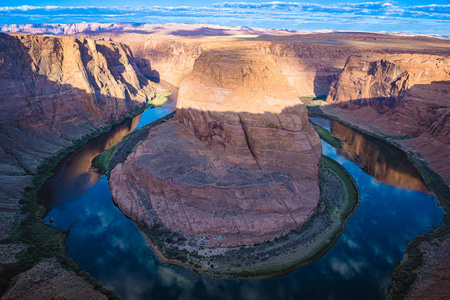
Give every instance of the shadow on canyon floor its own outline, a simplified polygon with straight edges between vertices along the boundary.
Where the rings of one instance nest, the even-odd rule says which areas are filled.
[[[112,126],[144,109],[145,103],[156,93],[148,81],[134,65],[133,67],[137,80],[126,82],[124,74],[126,68],[118,59],[117,53],[106,49],[100,45],[95,51],[100,51],[108,60],[107,65],[109,70],[99,74],[92,69],[93,56],[88,53],[88,45],[80,40],[74,40],[74,46],[78,47],[82,58],[79,71],[82,76],[77,86],[90,85],[84,90],[67,83],[59,83],[62,77],[63,67],[58,61],[62,61],[63,47],[58,37],[20,37],[2,34],[0,36],[0,84],[3,88],[0,98],[0,224],[0,240],[8,240],[24,209],[19,202],[25,192],[31,192],[32,188],[25,188],[39,184],[33,182],[42,180],[55,164],[69,152],[81,146],[88,140],[110,130]],[[36,39],[42,44],[38,47],[55,49],[44,54],[32,52],[37,44]],[[118,85],[100,89],[99,83],[106,79]],[[87,92],[90,88],[94,92]]]
[[[330,66],[325,69],[321,69],[320,71],[316,71],[316,72],[313,83],[314,89],[314,93],[317,97],[326,98],[326,95],[328,95],[331,86],[333,82],[337,80],[342,71],[342,69]]]

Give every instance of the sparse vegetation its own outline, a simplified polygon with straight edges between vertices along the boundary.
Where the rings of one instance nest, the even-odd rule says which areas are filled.
[[[425,161],[421,159],[421,153],[408,152],[408,158],[420,173],[427,186],[435,195],[439,203],[446,212],[441,226],[428,233],[420,235],[408,242],[407,249],[405,255],[406,259],[399,263],[391,272],[391,276],[393,280],[393,285],[389,290],[387,298],[392,299],[404,299],[417,277],[415,270],[422,265],[423,254],[419,247],[422,242],[430,242],[435,239],[442,240],[450,236],[450,199],[448,195],[450,195],[450,188],[442,177],[432,170]],[[329,118],[354,129],[389,143],[403,151],[402,146],[396,141],[412,138],[412,136],[395,136],[387,135],[377,132],[369,132],[349,123],[344,121],[333,115],[328,114],[321,109],[320,105],[307,105],[309,111],[317,115]]]
[[[86,272],[81,270],[74,261],[65,255],[66,251],[65,241],[67,237],[66,233],[57,228],[44,224],[43,221],[46,212],[44,206],[38,202],[37,195],[39,188],[49,179],[54,175],[52,171],[64,157],[86,144],[90,140],[103,134],[111,130],[113,126],[118,124],[141,113],[150,106],[147,104],[141,107],[137,107],[127,114],[127,116],[76,140],[68,147],[64,148],[55,155],[47,159],[38,167],[33,179],[32,185],[26,188],[22,198],[19,202],[22,206],[21,209],[24,217],[16,227],[10,238],[2,243],[6,244],[10,243],[24,244],[28,246],[27,251],[18,254],[18,263],[7,268],[0,273],[0,295],[4,294],[12,278],[19,274],[28,270],[45,258],[55,257],[61,265],[69,271],[73,271],[110,299],[119,299],[110,291],[105,289]]]
[[[320,138],[325,141],[332,146],[339,149],[342,149],[342,142],[331,133],[321,126],[311,121],[310,121],[313,126],[315,131],[319,134]]]
[[[138,223],[139,228],[145,233],[161,255],[170,261],[165,262],[177,264],[185,263],[206,274],[210,274],[210,265],[214,263],[214,276],[222,275],[234,277],[259,278],[277,276],[293,271],[301,265],[318,259],[333,246],[345,229],[345,222],[359,204],[359,192],[352,178],[345,169],[333,160],[327,157],[323,157],[320,172],[320,184],[321,198],[318,211],[309,223],[302,227],[268,241],[257,243],[250,247],[246,246],[234,246],[218,252],[214,249],[207,247],[207,241],[203,243],[193,237],[186,237],[178,233],[172,232],[157,222],[151,229],[145,223]],[[305,246],[300,250],[299,245]],[[198,252],[202,252],[201,256]]]
[[[428,233],[420,235],[415,238],[408,243],[406,253],[406,259],[398,264],[390,273],[394,283],[389,291],[388,298],[397,300],[405,298],[410,288],[417,278],[417,273],[414,271],[423,264],[423,254],[419,247],[422,242],[430,242],[436,239],[441,241],[450,236],[450,188],[442,177],[429,168],[428,164],[412,153],[408,153],[408,158],[420,172],[429,188],[434,192],[439,203],[446,212],[443,219],[441,226]]]
[[[117,144],[96,157],[94,159],[92,163],[94,167],[95,167],[103,171],[109,177],[109,173],[116,165],[125,161],[129,154],[132,153],[142,140],[146,139],[149,133],[150,129],[157,125],[161,124],[174,117],[174,112],[169,114],[164,117],[144,126],[144,127],[131,133],[125,137]]]

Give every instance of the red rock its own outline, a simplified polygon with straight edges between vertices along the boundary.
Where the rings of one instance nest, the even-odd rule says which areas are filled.
[[[182,82],[179,93],[176,118],[180,123],[171,121],[161,125],[150,132],[149,136],[124,163],[117,166],[111,171],[110,184],[113,198],[124,213],[134,220],[144,222],[151,227],[157,223],[175,232],[195,237],[196,241],[207,240],[209,246],[249,245],[273,239],[305,224],[315,212],[319,198],[318,170],[321,154],[320,140],[309,123],[304,105],[300,102],[271,57],[248,49],[204,52],[196,61],[193,72]]]
[[[360,118],[385,134],[397,136],[410,136],[414,138],[399,141],[405,150],[422,153],[432,168],[450,183],[450,170],[446,167],[450,162],[448,154],[450,150],[450,123],[447,119],[450,115],[450,62],[449,57],[438,55],[404,54],[370,54],[350,57],[339,79],[332,85],[327,101],[347,110],[350,115]]]

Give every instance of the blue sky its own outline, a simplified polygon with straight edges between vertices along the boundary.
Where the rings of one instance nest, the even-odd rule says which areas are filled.
[[[201,1],[197,0],[187,1],[118,0],[101,1],[97,0],[61,0],[57,1],[45,0],[2,0],[0,8],[0,24],[49,23],[107,22],[166,23],[170,22],[191,23],[200,23],[233,26],[242,26],[299,30],[314,30],[327,29],[336,30],[383,31],[391,32],[395,31],[442,34],[450,34],[450,0],[431,0],[363,1],[348,0],[340,1],[329,0],[297,2],[275,1],[268,2],[255,0],[246,2]]]

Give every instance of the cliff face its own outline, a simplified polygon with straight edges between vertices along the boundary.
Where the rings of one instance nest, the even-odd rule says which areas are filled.
[[[145,76],[162,79],[173,85],[179,86],[181,82],[192,70],[195,61],[202,51],[202,44],[194,41],[172,40],[149,40],[144,42],[136,41],[128,41],[127,43],[132,51],[139,67]]]
[[[271,57],[248,49],[216,50],[202,53],[195,63],[193,71],[181,84],[178,98],[176,119],[159,126],[150,132],[149,136],[124,163],[117,166],[111,171],[110,182],[113,197],[122,211],[131,218],[145,223],[150,227],[159,225],[186,236],[198,246],[204,243],[211,247],[227,247],[235,245],[247,245],[273,239],[305,224],[315,212],[319,198],[318,171],[321,155],[320,140],[308,121],[305,107],[299,100]]]
[[[434,170],[450,182],[450,172],[443,162],[448,161],[450,129],[450,62],[449,57],[438,55],[400,54],[383,55],[379,54],[368,54],[349,58],[342,73],[332,86],[326,101],[345,109],[351,115],[359,118],[388,135],[413,137],[400,142],[409,150],[421,152]]]
[[[177,107],[177,120],[183,124],[201,141],[212,141],[223,144],[227,154],[240,160],[252,156],[261,169],[282,172],[310,178],[318,178],[318,157],[320,160],[321,148],[317,136],[308,122],[305,106],[298,99],[285,77],[278,68],[272,57],[252,50],[217,50],[204,53],[196,61],[193,72],[181,83]]]
[[[219,51],[223,49],[234,49],[243,47],[252,49],[272,58],[276,63],[280,71],[287,79],[289,84],[294,88],[294,92],[299,96],[326,95],[332,82],[336,80],[344,65],[347,58],[351,55],[359,53],[360,49],[343,45],[317,45],[306,43],[261,41],[257,42],[250,41],[245,43],[231,40],[227,42],[217,42],[209,40],[200,40],[178,39],[174,40],[158,39],[142,41],[127,40],[127,36],[117,39],[128,44],[136,57],[139,66],[144,74],[150,77],[158,77],[174,85],[179,86],[184,78],[191,73],[197,58],[205,51]]]
[[[353,47],[337,42],[333,44],[326,44],[316,43],[314,40],[309,42],[297,42],[289,41],[281,42],[277,41],[271,42],[263,42],[255,44],[254,48],[273,57],[282,73],[287,79],[289,83],[294,89],[297,96],[316,96],[327,95],[330,87],[331,83],[337,79],[348,57],[361,51],[358,47]]]
[[[0,83],[2,90],[0,97],[0,184],[2,212],[2,227],[0,240],[8,236],[13,219],[19,208],[17,201],[26,185],[30,183],[33,174],[44,159],[54,154],[77,139],[101,129],[113,121],[124,117],[133,109],[154,97],[154,88],[131,61],[131,51],[125,46],[113,43],[68,37],[58,37],[23,35],[12,35],[0,34]]]

